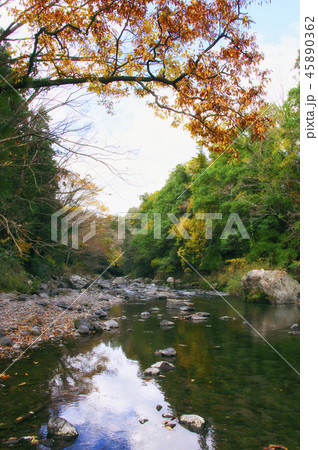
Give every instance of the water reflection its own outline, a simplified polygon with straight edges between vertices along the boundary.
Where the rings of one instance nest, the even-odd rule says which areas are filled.
[[[172,412],[157,382],[144,380],[141,376],[141,372],[138,362],[128,359],[120,346],[112,346],[102,342],[88,352],[79,354],[75,356],[65,356],[63,360],[64,370],[52,378],[50,385],[53,398],[61,398],[63,392],[78,389],[77,393],[68,398],[64,399],[63,403],[58,405],[60,415],[76,426],[80,434],[75,443],[67,448],[114,449],[146,449],[156,450],[165,447],[171,449],[213,449],[211,434],[204,438],[187,430],[178,424],[173,430],[166,429],[163,424],[162,412]],[[161,411],[157,411],[156,405],[162,405]],[[149,419],[145,424],[139,423],[143,419]]]

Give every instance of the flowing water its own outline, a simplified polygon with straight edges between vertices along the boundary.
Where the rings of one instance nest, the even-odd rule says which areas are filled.
[[[80,435],[74,442],[60,442],[55,448],[92,449],[194,450],[198,449],[239,450],[258,450],[270,444],[281,444],[290,450],[299,449],[299,377],[291,367],[275,353],[270,346],[239,318],[234,321],[219,320],[220,316],[236,314],[219,297],[194,298],[196,310],[212,313],[208,321],[197,323],[173,318],[178,311],[167,310],[163,300],[131,302],[115,306],[110,312],[111,317],[127,316],[120,323],[119,331],[65,342],[61,345],[52,345],[32,353],[29,358],[17,362],[9,371],[11,377],[0,390],[1,401],[0,440],[15,436],[46,436],[46,425],[49,415],[58,414],[76,426]],[[298,372],[299,366],[299,336],[287,334],[291,325],[299,320],[299,308],[293,305],[279,306],[246,304],[237,298],[226,298]],[[142,371],[163,357],[155,356],[155,351],[170,347],[176,348],[175,370],[151,380],[143,378]],[[162,414],[167,412],[180,416],[184,414],[198,414],[208,422],[202,435],[192,432],[178,424],[172,429],[166,428]],[[140,313],[156,306],[160,308],[161,319],[155,313],[145,320],[141,320]],[[176,327],[163,331],[158,324],[163,317],[174,321]],[[28,416],[17,424],[16,419],[36,409],[36,414]],[[1,372],[8,364],[3,361],[0,365]],[[29,448],[25,442],[19,448]]]

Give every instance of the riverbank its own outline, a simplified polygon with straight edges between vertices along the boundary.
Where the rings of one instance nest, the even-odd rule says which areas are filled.
[[[75,338],[85,334],[93,334],[105,331],[110,331],[112,324],[107,325],[108,312],[111,307],[126,300],[147,299],[160,299],[173,298],[177,296],[177,290],[171,287],[159,285],[144,279],[130,279],[126,277],[120,277],[109,280],[84,277],[73,275],[67,280],[52,280],[39,286],[39,290],[37,294],[0,293],[0,357],[9,359],[23,356],[25,349],[36,349],[47,343],[57,342],[65,338]],[[111,317],[110,319],[117,321],[124,320],[126,317]]]

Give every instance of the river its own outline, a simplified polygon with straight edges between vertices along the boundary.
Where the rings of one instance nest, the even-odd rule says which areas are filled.
[[[11,377],[0,390],[1,399],[0,440],[27,435],[45,438],[48,415],[58,414],[76,426],[80,436],[73,442],[56,444],[51,448],[96,449],[194,450],[198,449],[237,450],[258,450],[270,444],[280,444],[291,450],[299,449],[299,376],[270,346],[273,346],[298,372],[299,366],[299,336],[289,334],[290,326],[299,320],[299,309],[296,305],[277,306],[248,304],[236,297],[225,297],[263,337],[263,339],[230,308],[220,297],[193,297],[196,310],[209,312],[211,316],[207,321],[196,323],[178,318],[177,310],[167,310],[164,300],[131,301],[114,306],[110,311],[110,317],[125,316],[116,332],[65,341],[59,345],[49,345],[19,361],[8,371]],[[175,370],[153,379],[143,378],[143,371],[162,357],[155,355],[156,350],[172,347],[178,352],[173,362]],[[191,432],[172,419],[176,427],[165,426],[163,414],[169,412],[178,417],[183,414],[198,414],[208,422],[203,434]],[[159,323],[163,318],[175,321],[175,326],[167,330],[161,329]],[[143,320],[139,314],[157,306],[160,310]],[[17,422],[17,418],[35,409],[39,409],[37,413]],[[0,361],[1,372],[8,365],[8,361]],[[226,315],[238,318],[236,320],[219,320]],[[24,441],[18,448],[31,448]],[[39,444],[37,448],[49,448]]]

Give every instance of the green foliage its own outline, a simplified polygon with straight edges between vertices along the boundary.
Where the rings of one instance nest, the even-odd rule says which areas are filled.
[[[124,259],[124,270],[139,276],[164,276],[179,273],[186,270],[187,266],[179,257],[178,252],[205,275],[213,274],[220,286],[227,286],[231,292],[238,292],[240,288],[240,278],[251,268],[284,268],[297,277],[299,252],[299,118],[300,86],[290,91],[287,99],[281,107],[272,105],[268,113],[272,124],[264,141],[254,142],[246,131],[233,146],[238,157],[225,153],[221,155],[211,153],[210,160],[202,151],[184,166],[179,165],[170,176],[165,186],[158,193],[143,195],[139,211],[149,213],[148,234],[131,236],[125,242],[126,253]],[[179,232],[174,240],[167,240],[166,236],[173,227],[166,213],[173,213],[180,219],[184,213],[190,214],[190,218],[181,222],[190,235],[191,239],[184,239]],[[248,233],[250,239],[244,239],[241,233],[231,234],[224,238],[223,231],[231,213],[238,214]],[[222,213],[222,219],[213,221],[213,239],[205,240],[205,225],[195,218],[196,213]],[[153,239],[153,226],[152,219],[155,212],[162,213],[162,239]],[[234,269],[228,260],[241,262]]]
[[[30,292],[31,286],[27,283],[30,277],[27,273],[18,259],[12,255],[6,254],[4,250],[0,248],[0,291],[16,291],[24,293]]]
[[[11,246],[24,260],[27,265],[34,255],[44,255],[46,244],[50,238],[50,215],[59,208],[56,196],[58,189],[57,175],[58,171],[54,158],[55,154],[53,147],[54,142],[49,131],[49,120],[42,109],[34,112],[30,110],[26,101],[13,90],[1,91],[0,100],[0,222],[0,245]],[[6,78],[10,77],[10,68],[7,61],[8,57],[5,48],[0,47],[1,75]]]

